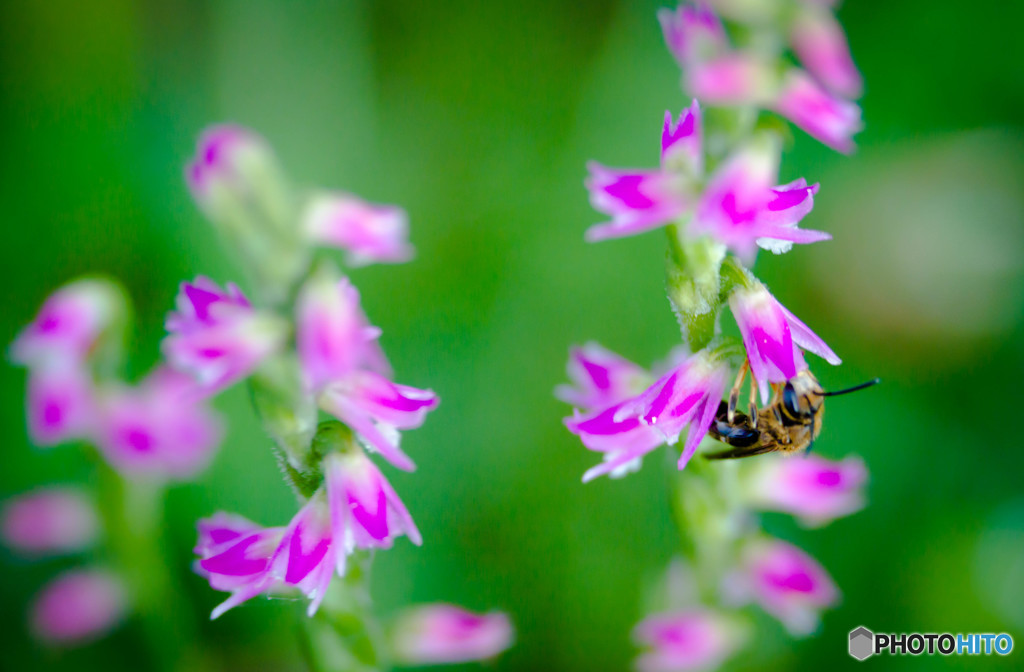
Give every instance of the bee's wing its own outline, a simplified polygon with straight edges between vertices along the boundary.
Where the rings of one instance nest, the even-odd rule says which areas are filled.
[[[723,459],[730,459],[748,457],[773,452],[779,450],[778,444],[771,440],[770,442],[757,444],[747,447],[735,448],[723,451],[703,454],[705,458],[714,460]]]

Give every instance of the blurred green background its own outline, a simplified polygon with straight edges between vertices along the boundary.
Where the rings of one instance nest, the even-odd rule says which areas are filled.
[[[103,271],[123,279],[137,306],[132,366],[139,374],[152,364],[178,282],[202,272],[222,282],[237,277],[186,192],[181,171],[203,126],[233,120],[263,132],[300,185],[337,187],[409,210],[418,257],[403,267],[372,267],[352,273],[401,382],[436,389],[443,405],[403,443],[420,467],[414,475],[387,471],[424,533],[422,549],[401,540],[375,563],[374,590],[382,614],[403,603],[440,600],[512,612],[519,644],[495,665],[499,670],[626,670],[635,652],[628,632],[641,615],[644,588],[662,571],[676,546],[665,495],[666,464],[655,455],[638,475],[580,485],[580,475],[597,460],[560,423],[568,408],[552,399],[570,344],[594,339],[643,364],[662,357],[680,338],[663,292],[663,235],[585,245],[581,233],[601,217],[589,208],[582,182],[589,158],[615,165],[655,166],[662,115],[685,106],[677,67],[662,45],[653,2],[457,1],[317,2],[130,0],[22,2],[0,4],[0,200],[3,204],[0,341],[8,344],[51,289],[81,273]],[[1024,6],[999,0],[851,2],[839,12],[867,83],[859,151],[844,158],[798,132],[782,164],[784,182],[802,175],[823,185],[806,227],[831,231],[835,241],[761,258],[756,269],[779,298],[845,358],[839,369],[811,362],[825,386],[840,387],[881,375],[884,386],[834,402],[817,449],[828,457],[863,454],[871,473],[868,510],[819,531],[803,531],[782,516],[767,518],[768,528],[808,549],[829,569],[845,595],[817,638],[794,643],[766,619],[757,651],[738,660],[734,669],[854,669],[846,650],[847,631],[861,624],[878,631],[1011,632],[1024,647],[1024,384],[1024,113]],[[189,571],[195,519],[224,507],[267,524],[283,524],[296,509],[240,386],[217,400],[230,421],[230,435],[202,482],[176,487],[169,497],[166,531],[171,557],[201,629],[202,644],[225,670],[302,670],[294,642],[297,603],[260,599],[210,624],[205,614],[221,598]],[[30,642],[23,613],[32,594],[67,561],[31,563],[0,554],[0,667],[12,670],[130,670],[153,668],[133,622],[106,640],[77,650],[52,653]],[[5,367],[0,402],[3,443],[0,498],[46,482],[88,482],[95,473],[80,451],[66,447],[37,451],[24,436],[22,372]],[[868,664],[909,669],[1011,669],[1024,654],[1017,649],[1010,658],[881,658]]]

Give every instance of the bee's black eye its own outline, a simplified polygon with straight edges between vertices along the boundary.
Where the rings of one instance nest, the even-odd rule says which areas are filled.
[[[790,382],[787,382],[783,391],[782,404],[784,414],[788,419],[799,420],[807,416],[807,413],[801,408],[799,396]]]

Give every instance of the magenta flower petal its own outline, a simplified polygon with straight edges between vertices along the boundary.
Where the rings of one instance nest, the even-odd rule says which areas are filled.
[[[111,572],[99,569],[76,569],[64,573],[43,588],[32,604],[30,618],[30,627],[36,638],[48,644],[65,646],[78,645],[97,639],[111,631],[123,620],[128,608],[127,592],[121,579]]]
[[[667,47],[682,67],[688,67],[694,63],[717,55],[728,48],[728,42],[723,25],[717,15],[700,2],[694,5],[680,4],[675,11],[668,9],[660,9],[657,15]]]
[[[326,388],[320,399],[321,406],[329,413],[347,425],[359,435],[369,448],[378,452],[395,467],[408,471],[415,471],[415,464],[400,448],[400,434],[397,428],[393,425],[378,421],[366,410],[360,400],[350,394],[342,385]]]
[[[808,367],[801,352],[794,341],[785,311],[763,285],[759,283],[753,288],[737,288],[728,301],[741,333],[752,373],[759,386],[762,403],[768,403],[770,383],[784,383]]]
[[[684,69],[684,88],[691,95],[709,105],[726,106],[757,105],[767,101],[777,85],[777,77],[770,64],[757,54],[738,51],[732,51],[713,59],[693,63]]]
[[[586,410],[607,407],[637,393],[649,383],[649,375],[644,369],[595,343],[588,343],[581,347],[572,347],[566,369],[573,384],[557,386],[555,396],[565,402]]]
[[[715,669],[738,650],[743,641],[743,633],[732,621],[713,611],[700,609],[656,614],[647,617],[637,625],[632,634],[639,645],[649,649],[636,660],[636,668],[641,672],[682,672]]]
[[[690,107],[682,111],[677,121],[673,121],[671,113],[666,111],[661,143],[662,166],[682,164],[695,178],[703,174],[703,143],[702,116],[698,101],[694,99]]]
[[[774,109],[813,137],[836,150],[846,153],[852,152],[855,146],[851,137],[862,128],[860,107],[854,103],[834,97],[824,90],[802,71],[792,70],[787,75],[780,91],[774,103]]]
[[[675,184],[676,179],[668,173],[656,170],[620,170],[607,168],[592,161],[587,165],[591,175],[585,183],[594,208],[612,217],[612,222],[593,226],[586,232],[586,239],[591,242],[637,234],[662,226],[685,213],[689,206],[689,197]]]
[[[261,526],[241,516],[223,512],[219,512],[208,518],[197,521],[198,540],[193,552],[199,555],[206,555],[215,548],[227,542],[236,541],[242,537],[261,530]]]
[[[35,555],[74,552],[83,550],[91,546],[98,536],[100,524],[93,502],[80,490],[69,487],[47,487],[19,496],[5,503],[0,520],[0,528],[5,545],[22,553]]]
[[[235,125],[219,125],[208,128],[201,135],[195,155],[185,170],[186,182],[195,201],[204,208],[208,208],[221,192],[228,190],[246,190],[245,181],[242,176],[244,165],[255,157],[269,155],[271,151],[265,140],[250,129]]]
[[[199,539],[194,551],[201,557],[194,567],[198,574],[206,578],[213,589],[232,593],[230,597],[213,610],[210,618],[215,619],[230,609],[260,594],[272,590],[277,584],[271,573],[273,557],[284,534],[284,528],[262,528],[241,517],[230,514],[219,513],[210,518],[198,521]]]
[[[34,367],[29,374],[26,409],[29,434],[34,444],[41,446],[51,446],[62,442],[87,437],[94,428],[96,397],[91,378],[81,365],[73,361],[60,362],[53,360]]]
[[[325,458],[325,476],[334,538],[343,543],[346,553],[356,548],[390,548],[395,538],[405,533],[415,545],[421,545],[422,541],[420,534],[406,508],[391,486],[373,463],[359,450],[344,455],[336,453]]]
[[[360,266],[373,263],[401,263],[413,258],[413,249],[408,242],[408,220],[405,212],[400,207],[371,204],[349,195],[340,194],[320,197],[313,200],[303,216],[304,228],[310,239],[317,243],[342,249],[347,252],[346,263],[351,266]]]
[[[407,608],[399,615],[394,630],[394,648],[397,656],[402,663],[409,665],[424,665],[456,663],[492,659],[512,646],[514,632],[508,616],[500,612],[476,614],[457,606],[445,604],[433,604]]]

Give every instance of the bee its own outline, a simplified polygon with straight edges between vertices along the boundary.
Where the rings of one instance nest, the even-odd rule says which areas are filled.
[[[747,369],[746,362],[733,388],[728,402],[722,401],[709,431],[712,437],[729,445],[732,449],[706,454],[707,459],[725,459],[746,457],[773,452],[794,453],[804,450],[810,451],[821,430],[825,397],[842,395],[878,384],[879,378],[841,391],[825,392],[809,369],[802,371],[783,385],[773,385],[775,395],[770,405],[758,410],[754,401],[750,402],[750,414],[745,414],[736,410],[740,387]]]

